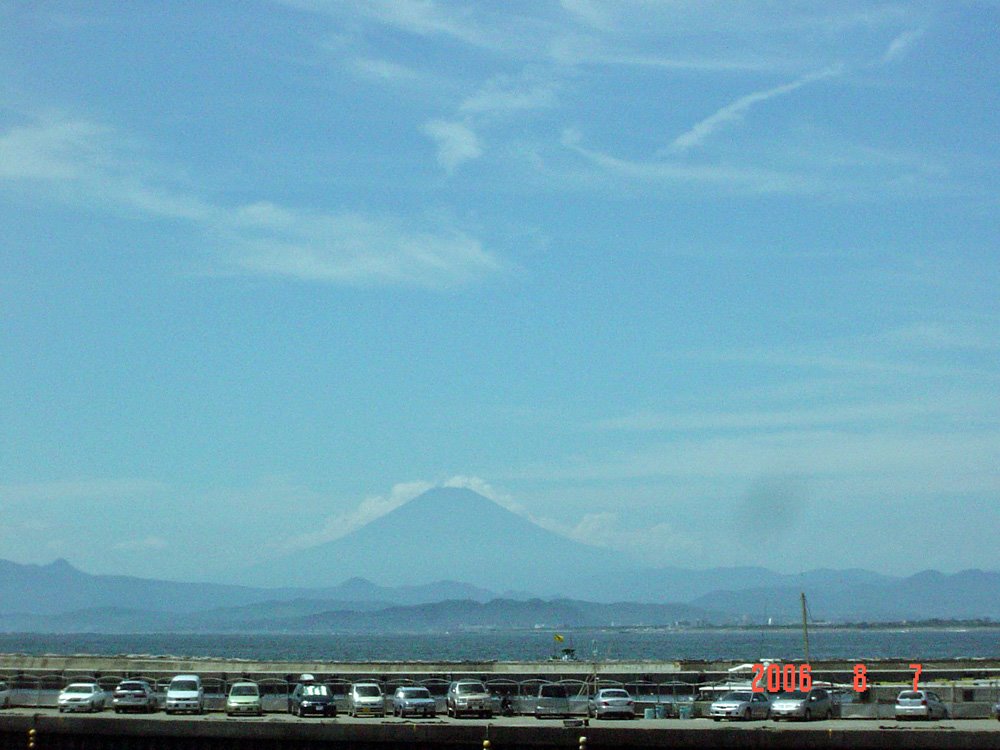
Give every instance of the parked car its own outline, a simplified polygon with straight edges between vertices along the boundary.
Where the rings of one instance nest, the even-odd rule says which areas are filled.
[[[813,688],[808,691],[792,691],[781,693],[773,699],[771,706],[771,718],[776,720],[794,718],[809,721],[813,719],[831,719],[833,710],[832,698],[827,690],[820,688]]]
[[[135,711],[147,713],[155,712],[158,708],[157,697],[152,687],[145,680],[123,680],[117,686],[112,695],[112,705],[116,714],[125,711]]]
[[[493,705],[492,696],[481,681],[475,680],[461,680],[450,683],[446,700],[446,708],[449,716],[458,717],[464,714],[475,714],[481,717],[491,718],[493,714]]]
[[[353,683],[348,694],[348,709],[350,715],[356,717],[364,715],[384,717],[385,713],[385,703],[383,694],[380,686],[373,682]]]
[[[262,698],[257,684],[250,681],[239,681],[232,685],[228,694],[225,708],[227,715],[232,716],[238,714],[253,714],[259,716],[263,716]]]
[[[420,715],[426,717],[436,717],[436,702],[426,687],[398,687],[393,696],[393,715],[403,717],[407,715]]]
[[[189,674],[175,676],[171,681],[167,689],[165,703],[165,713],[170,714],[181,712],[191,712],[202,715],[205,707],[204,694],[201,678],[197,675]]]
[[[337,716],[337,707],[332,693],[328,686],[321,684],[307,682],[298,684],[288,698],[288,712],[303,717],[310,715]]]
[[[635,708],[634,701],[627,690],[619,688],[605,688],[597,691],[588,701],[588,713],[591,717],[602,718],[619,717],[629,719],[635,718]]]
[[[11,706],[11,694],[12,692],[10,687],[7,682],[0,681],[0,708],[6,708]]]
[[[557,683],[541,684],[537,693],[534,708],[534,714],[536,718],[541,719],[547,717],[563,718],[570,715],[569,693],[565,685]]]
[[[756,693],[748,691],[733,691],[725,694],[710,705],[709,716],[716,721],[723,719],[739,719],[743,720],[766,719],[770,716],[771,704],[765,693]]]
[[[58,697],[57,702],[59,712],[76,711],[102,711],[106,704],[106,695],[102,688],[96,683],[84,683],[73,683],[63,688]]]
[[[928,690],[906,690],[899,693],[894,708],[895,719],[920,718],[930,720],[948,718],[948,710],[937,694]]]

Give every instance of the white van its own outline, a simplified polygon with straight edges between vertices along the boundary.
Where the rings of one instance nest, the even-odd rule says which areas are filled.
[[[204,693],[201,678],[197,675],[188,674],[175,676],[171,681],[166,693],[165,710],[167,714],[179,712],[191,712],[199,714],[204,713]]]

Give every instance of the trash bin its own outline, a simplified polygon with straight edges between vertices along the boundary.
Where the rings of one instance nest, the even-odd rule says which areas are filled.
[[[656,718],[656,709],[652,707],[644,708],[644,719],[652,719]]]
[[[682,704],[678,706],[678,715],[680,719],[692,719],[693,707],[691,704]]]

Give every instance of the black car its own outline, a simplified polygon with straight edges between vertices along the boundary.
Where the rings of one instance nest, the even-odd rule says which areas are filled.
[[[301,717],[309,715],[330,716],[337,716],[337,709],[333,695],[327,685],[317,684],[298,684],[288,698],[288,712]]]

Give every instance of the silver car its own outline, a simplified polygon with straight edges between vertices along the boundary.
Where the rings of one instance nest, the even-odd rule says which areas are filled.
[[[807,721],[815,719],[830,719],[832,715],[832,700],[828,691],[821,688],[813,688],[808,691],[797,690],[782,693],[773,699],[771,706],[771,716],[774,720],[785,719],[801,719]]]
[[[894,709],[895,719],[918,718],[930,720],[948,718],[948,710],[937,694],[928,690],[907,690],[899,693]]]
[[[766,719],[770,716],[771,704],[765,693],[756,693],[748,691],[735,691],[727,693],[710,705],[709,716],[716,721],[723,719],[738,719],[743,720]]]
[[[446,707],[448,715],[456,718],[464,714],[475,714],[481,717],[491,718],[493,713],[493,703],[491,695],[483,683],[477,680],[459,680],[450,684],[446,700]]]
[[[251,681],[240,681],[232,684],[227,698],[225,710],[227,715],[232,716],[239,714],[250,714],[263,717],[262,699],[258,685]]]
[[[379,717],[385,717],[385,706],[383,693],[379,684],[372,682],[353,683],[348,694],[348,712],[350,716],[357,717],[365,715]]]
[[[426,687],[398,687],[393,696],[393,715],[403,717],[410,715],[420,715],[426,717],[436,717],[436,702]]]
[[[155,693],[149,684],[143,680],[124,680],[117,685],[112,695],[112,705],[116,713],[132,710],[147,713],[155,712],[159,706]]]
[[[631,719],[635,717],[635,707],[633,699],[625,689],[617,688],[599,689],[588,701],[588,712],[591,717],[604,718],[616,717]]]
[[[535,701],[534,712],[535,717],[539,719],[547,717],[563,718],[570,715],[569,696],[567,688],[563,684],[553,683],[540,685]]]
[[[106,701],[105,692],[96,683],[73,683],[62,689],[58,697],[58,712],[77,711],[100,711],[104,709]]]

